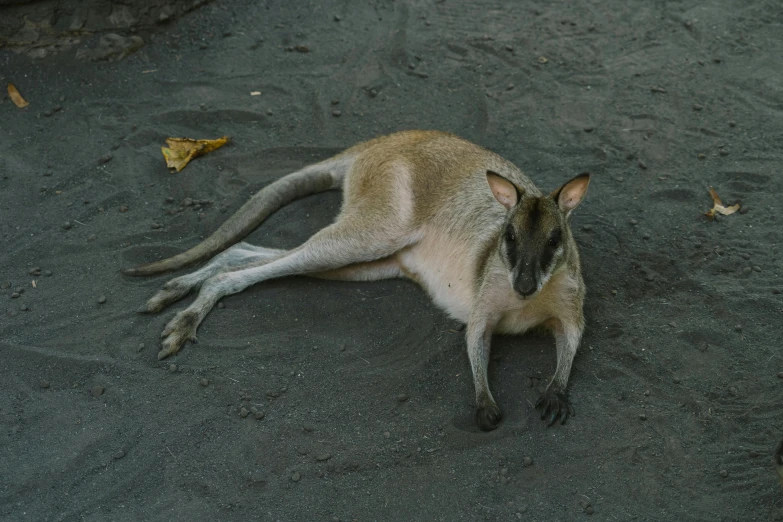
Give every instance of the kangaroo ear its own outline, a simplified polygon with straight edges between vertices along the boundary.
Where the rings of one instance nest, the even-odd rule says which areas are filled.
[[[586,193],[589,183],[590,177],[590,173],[582,173],[575,177],[553,192],[551,196],[557,202],[559,209],[567,215],[578,206]]]
[[[508,209],[510,209],[518,203],[520,198],[520,193],[517,187],[507,179],[496,173],[491,171],[487,171],[486,174],[488,184],[496,200]]]

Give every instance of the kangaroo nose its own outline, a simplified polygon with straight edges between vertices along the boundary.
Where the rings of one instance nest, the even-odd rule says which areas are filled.
[[[515,282],[515,290],[523,297],[527,297],[535,293],[537,289],[537,283],[535,279],[532,275],[520,275]]]

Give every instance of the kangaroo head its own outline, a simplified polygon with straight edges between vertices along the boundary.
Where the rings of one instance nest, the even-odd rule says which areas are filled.
[[[547,196],[527,195],[507,179],[494,172],[487,171],[487,180],[495,199],[509,211],[501,232],[500,245],[500,256],[509,271],[511,284],[518,295],[524,299],[534,296],[565,261],[569,250],[575,247],[568,223],[568,218],[572,210],[577,207],[585,195],[589,182],[589,173],[580,174]]]

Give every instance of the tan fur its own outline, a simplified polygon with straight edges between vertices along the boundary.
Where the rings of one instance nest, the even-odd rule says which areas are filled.
[[[370,280],[404,276],[419,283],[448,315],[467,324],[467,342],[476,391],[477,421],[484,430],[496,427],[502,416],[491,394],[486,378],[490,339],[493,332],[519,334],[542,324],[555,334],[559,362],[552,383],[538,405],[549,422],[564,421],[571,411],[565,391],[571,366],[584,326],[582,311],[584,292],[577,249],[567,222],[568,215],[583,197],[589,180],[584,174],[545,197],[519,169],[496,154],[455,136],[435,131],[406,131],[379,138],[352,147],[335,157],[287,176],[259,192],[204,243],[177,257],[127,271],[134,276],[182,266],[204,257],[204,253],[228,248],[273,211],[297,196],[342,185],[344,204],[336,221],[290,252],[238,243],[197,271],[170,281],[141,311],[156,312],[197,288],[200,292],[193,304],[175,316],[164,331],[160,359],[177,352],[186,341],[195,339],[196,327],[219,299],[263,280],[297,274],[340,280]]]

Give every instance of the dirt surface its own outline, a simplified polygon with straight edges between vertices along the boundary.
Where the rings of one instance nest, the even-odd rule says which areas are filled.
[[[777,1],[582,2],[266,2],[218,0],[144,35],[145,45],[120,62],[78,60],[79,46],[38,61],[10,49],[0,50],[0,80],[13,82],[30,104],[25,110],[0,99],[0,303],[0,519],[7,520],[446,520],[782,520],[783,499],[771,458],[783,432],[781,227],[780,208],[783,125],[783,17]],[[589,193],[573,219],[588,288],[586,334],[571,377],[571,396],[577,415],[565,425],[546,429],[531,407],[555,365],[554,341],[546,337],[496,338],[489,380],[506,417],[498,430],[484,434],[473,426],[473,390],[462,331],[409,282],[345,283],[295,278],[262,284],[224,300],[199,329],[199,341],[164,362],[156,360],[160,331],[179,305],[154,317],[134,313],[168,278],[123,278],[121,268],[171,255],[198,243],[259,188],[297,168],[376,135],[411,127],[450,131],[488,147],[514,162],[547,191],[583,170],[594,174]],[[291,248],[331,221],[340,206],[339,192],[302,199],[274,215],[248,239],[267,246]],[[167,136],[213,138],[230,135],[233,143],[169,175],[159,149]],[[708,222],[710,185],[729,204],[741,199],[742,212]]]

